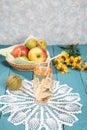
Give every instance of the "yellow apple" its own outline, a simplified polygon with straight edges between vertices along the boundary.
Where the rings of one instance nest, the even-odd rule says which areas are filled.
[[[38,42],[38,46],[42,47],[42,48],[46,49],[47,44],[45,40],[43,39],[39,39]]]
[[[34,38],[30,38],[32,39],[28,39],[25,44],[25,46],[29,49],[31,49],[37,46],[37,40]]]
[[[41,62],[45,62],[47,58],[47,51],[44,49],[38,46],[38,47],[33,48],[29,51],[28,56],[28,57],[30,61]]]

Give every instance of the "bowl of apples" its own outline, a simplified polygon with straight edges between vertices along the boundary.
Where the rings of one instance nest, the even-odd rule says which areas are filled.
[[[42,65],[46,65],[48,62],[50,58],[50,56],[48,50],[46,49],[47,45],[46,41],[43,39],[37,39],[33,37],[28,37],[30,38],[26,39],[24,43],[16,45],[11,46],[7,48],[1,49],[0,50],[0,54],[5,56],[6,58],[6,60],[10,65],[11,66],[15,69],[19,71],[33,71],[36,66],[40,64],[40,65],[44,64]]]

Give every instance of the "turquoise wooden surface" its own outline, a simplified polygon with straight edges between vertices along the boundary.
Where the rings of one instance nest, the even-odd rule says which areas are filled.
[[[73,87],[73,92],[75,93],[79,93],[81,98],[80,104],[81,103],[83,105],[82,109],[82,113],[75,115],[79,118],[79,122],[78,120],[72,127],[67,126],[63,126],[63,130],[87,130],[87,71],[81,72],[83,71],[78,71],[70,69],[69,68],[69,73],[63,74],[62,74],[57,70],[55,68],[53,64],[53,68],[54,80],[59,80],[60,82],[60,84],[68,84],[72,89]],[[6,77],[7,79],[8,75],[12,74],[16,74],[20,75],[23,79],[27,78],[25,79],[32,80],[33,78],[33,73],[31,72],[22,72],[14,70],[12,67],[10,67],[3,56],[0,56],[0,95],[1,95],[5,94],[6,88]],[[0,130],[24,130],[24,126],[23,125],[15,126],[7,121],[8,115],[1,115],[0,120]],[[48,46],[47,49],[49,50],[51,57],[52,57],[60,53],[61,51],[61,50],[58,45],[54,45],[52,46]],[[82,57],[86,62],[87,60],[87,45],[79,45],[80,52]],[[8,46],[1,46],[0,44],[0,48],[3,48]]]

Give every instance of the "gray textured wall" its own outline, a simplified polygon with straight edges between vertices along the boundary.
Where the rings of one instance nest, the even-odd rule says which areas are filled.
[[[34,35],[35,37],[42,38],[47,39],[45,40],[49,43],[47,44],[70,44],[79,42],[80,44],[87,43],[87,0],[0,0],[0,44],[16,44],[23,41],[30,35]]]

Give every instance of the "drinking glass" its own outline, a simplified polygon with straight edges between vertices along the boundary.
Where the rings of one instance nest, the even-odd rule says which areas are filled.
[[[53,93],[53,77],[52,68],[52,64],[49,64],[49,66],[47,65],[39,65],[34,68],[34,77],[33,81],[34,93],[36,100],[41,103],[47,102],[52,97]]]

